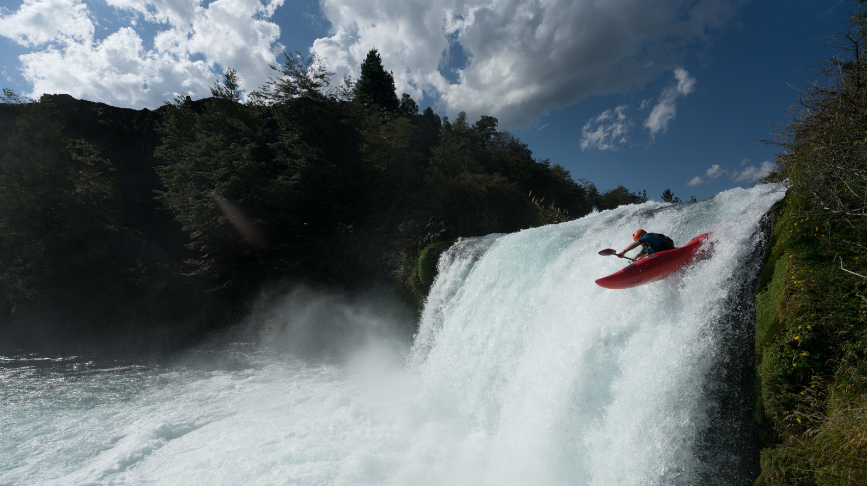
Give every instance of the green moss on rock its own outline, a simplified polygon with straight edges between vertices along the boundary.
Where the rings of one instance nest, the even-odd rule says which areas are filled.
[[[421,253],[418,259],[417,267],[417,271],[419,282],[425,287],[429,289],[433,282],[437,274],[437,266],[440,255],[452,245],[455,241],[440,241],[432,244],[426,247]]]

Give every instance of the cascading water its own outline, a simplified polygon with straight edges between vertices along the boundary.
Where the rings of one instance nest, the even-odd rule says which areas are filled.
[[[185,359],[168,363],[114,362],[92,358],[3,358],[0,367],[0,484],[227,484],[560,485],[747,484],[757,475],[751,430],[752,342],[750,291],[759,267],[760,219],[784,194],[779,186],[765,185],[746,190],[734,189],[705,202],[685,205],[646,203],[593,214],[579,220],[510,234],[463,240],[444,254],[414,342],[400,334],[402,317],[381,305],[299,290],[269,300],[251,319],[263,341],[192,351]],[[713,255],[660,282],[624,291],[605,290],[593,281],[622,267],[625,261],[596,254],[604,247],[624,248],[636,228],[668,234],[680,245],[702,232],[713,231]]]

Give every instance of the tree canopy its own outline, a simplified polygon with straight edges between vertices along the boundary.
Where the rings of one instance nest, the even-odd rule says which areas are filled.
[[[361,73],[355,85],[355,96],[367,109],[375,106],[384,113],[390,113],[398,110],[402,105],[396,94],[393,74],[384,69],[379,52],[375,49],[370,50],[360,68]],[[417,113],[417,106],[408,96],[403,99],[404,106],[410,113],[414,107]]]
[[[452,121],[440,117],[429,107],[422,111],[407,93],[397,98],[392,74],[386,71],[376,48],[367,53],[358,81],[346,78],[342,89],[330,89],[326,66],[319,57],[284,53],[285,60],[276,77],[242,103],[237,72],[230,69],[212,91],[214,98],[195,105],[180,97],[168,105],[161,129],[163,143],[156,152],[166,162],[159,172],[165,188],[158,196],[191,236],[189,247],[200,256],[190,260],[192,274],[207,275],[218,288],[242,280],[318,267],[320,274],[377,272],[383,277],[401,273],[406,260],[437,241],[520,229],[581,216],[596,208],[602,210],[647,199],[620,186],[602,193],[589,181],[575,182],[567,170],[547,160],[536,160],[526,144],[507,132],[497,131],[498,119],[484,115],[473,123],[463,111]],[[366,255],[362,270],[344,262],[353,259],[347,252]]]
[[[86,244],[88,238],[99,225],[115,225],[120,207],[120,194],[110,163],[99,155],[92,145],[80,140],[72,140],[64,136],[53,106],[45,97],[39,101],[26,103],[24,112],[17,120],[17,132],[8,139],[10,149],[0,161],[0,280],[12,309],[56,287],[64,278],[87,269],[87,263],[80,259],[75,250]]]
[[[89,143],[65,138],[48,101],[28,102],[6,89],[2,103],[27,105],[0,165],[0,246],[0,281],[10,306],[31,301],[59,286],[74,288],[78,278],[101,268],[115,276],[104,285],[117,295],[155,295],[169,288],[156,282],[179,276],[171,288],[206,288],[221,300],[239,299],[266,281],[290,278],[329,284],[360,285],[367,281],[387,282],[420,304],[431,280],[431,262],[453,239],[521,229],[576,218],[593,211],[642,200],[622,186],[603,192],[582,178],[576,182],[563,166],[535,158],[527,145],[508,132],[498,130],[498,119],[488,115],[472,121],[464,111],[450,121],[428,107],[422,110],[409,94],[396,95],[393,75],[384,68],[379,53],[373,48],[362,65],[360,79],[345,78],[340,87],[330,86],[330,73],[320,57],[286,52],[273,77],[261,88],[244,94],[240,75],[231,67],[211,89],[212,97],[198,101],[179,95],[159,110],[156,174],[161,185],[154,198],[174,218],[185,247],[174,250],[170,261],[149,250],[123,253],[120,239],[141,240],[116,220],[122,198],[111,166]],[[423,253],[426,271],[417,269]]]

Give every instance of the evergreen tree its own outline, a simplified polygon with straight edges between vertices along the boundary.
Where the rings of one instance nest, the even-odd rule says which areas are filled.
[[[215,82],[213,87],[210,88],[211,93],[214,97],[240,103],[243,90],[240,90],[238,83],[240,81],[240,77],[234,69],[230,68],[226,70],[223,83],[219,83]]]
[[[480,142],[483,147],[487,146],[496,132],[496,128],[498,124],[498,120],[494,117],[488,116],[481,116],[480,119],[472,126],[480,136]]]
[[[314,54],[305,58],[298,52],[291,54],[284,51],[284,64],[280,67],[270,65],[271,69],[279,73],[278,77],[270,78],[261,91],[254,91],[249,95],[253,104],[284,104],[296,98],[312,98],[321,99],[327,97],[326,89],[330,86],[329,76],[335,74],[327,71],[321,58]],[[238,78],[234,70],[229,69],[226,74],[226,87],[231,93],[236,91]],[[345,84],[352,81],[348,79],[344,79]],[[211,89],[215,97],[219,95]],[[218,91],[223,91],[218,86]]]
[[[414,121],[417,116],[419,112],[419,108],[415,101],[411,98],[409,94],[403,93],[400,100],[399,108],[399,112],[402,116]]]
[[[431,155],[431,149],[439,144],[440,134],[443,130],[441,118],[429,107],[418,117],[417,126],[416,151],[421,153],[426,161]]]
[[[360,101],[366,108],[378,107],[378,110],[383,114],[397,111],[401,104],[396,95],[393,73],[385,71],[380,55],[376,49],[371,49],[361,67],[361,74],[355,86],[356,99]]]
[[[676,203],[680,203],[682,202],[679,197],[674,196],[674,195],[670,189],[666,189],[663,193],[661,197],[663,202]]]

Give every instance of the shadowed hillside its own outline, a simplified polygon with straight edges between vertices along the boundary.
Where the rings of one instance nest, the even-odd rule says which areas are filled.
[[[592,211],[645,200],[622,186],[602,193],[590,181],[575,181],[564,167],[534,158],[528,146],[510,134],[497,130],[497,119],[485,115],[473,123],[462,113],[453,121],[418,107],[408,95],[398,96],[374,49],[362,67],[362,77],[336,88],[329,86],[327,71],[313,59],[288,54],[271,82],[242,99],[237,75],[231,68],[206,100],[176,99],[155,111],[123,109],[51,94],[25,103],[9,91],[0,107],[0,201],[4,206],[0,284],[2,288],[2,324],[14,338],[3,344],[9,348],[46,342],[47,335],[66,343],[102,336],[145,342],[149,333],[175,343],[232,320],[265,284],[291,281],[351,290],[375,287],[394,293],[418,309],[435,275],[437,255],[458,238],[518,230],[579,217]]]

